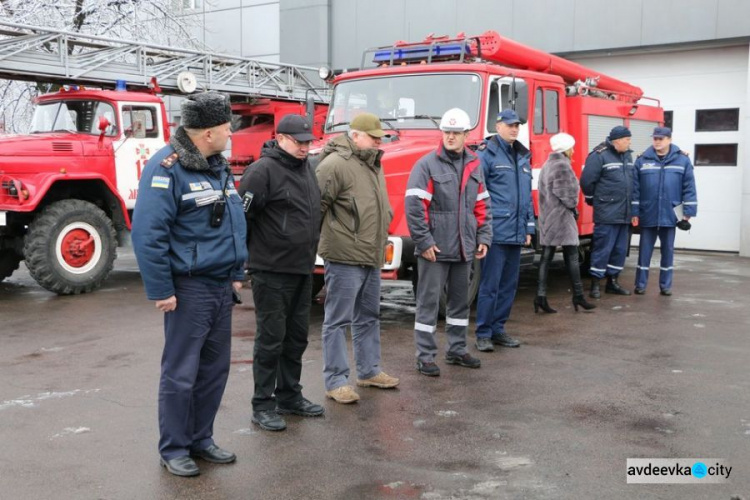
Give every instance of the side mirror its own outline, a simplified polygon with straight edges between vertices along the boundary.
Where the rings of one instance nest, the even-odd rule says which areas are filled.
[[[98,128],[101,133],[104,133],[111,124],[107,117],[105,116],[99,116]]]

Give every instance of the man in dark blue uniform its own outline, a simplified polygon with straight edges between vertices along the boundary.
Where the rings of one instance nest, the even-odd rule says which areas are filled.
[[[659,238],[661,258],[659,283],[661,294],[667,296],[671,295],[673,271],[675,226],[685,227],[685,223],[697,214],[697,198],[693,166],[685,152],[671,142],[672,130],[667,127],[656,127],[652,135],[653,143],[635,162],[632,208],[632,221],[634,226],[640,225],[639,259],[635,279],[635,293],[641,295],[645,293],[647,283],[651,258],[657,237]],[[679,218],[675,212],[681,212]]]
[[[215,463],[231,463],[237,458],[234,454],[218,447],[213,440],[213,425],[229,374],[233,296],[241,287],[244,262],[247,258],[245,217],[227,161],[221,154],[231,134],[230,126],[231,112],[228,98],[220,94],[207,92],[188,97],[182,104],[182,123],[168,144],[149,159],[140,181],[138,200],[133,219],[132,240],[148,298],[164,313],[165,345],[162,358],[159,398],[160,455],[162,464],[171,473],[180,476],[196,476],[200,471],[191,456]]]
[[[505,109],[498,115],[496,125],[497,135],[489,140],[485,148],[479,152],[484,178],[491,202],[492,232],[492,243],[483,262],[477,306],[476,346],[479,351],[488,352],[494,351],[494,344],[506,347],[517,347],[521,344],[505,332],[505,328],[515,296],[519,278],[521,247],[530,245],[532,236],[535,232],[535,219],[532,198],[532,175],[529,150],[517,140],[521,121],[515,110]]]
[[[630,211],[633,180],[633,165],[630,146],[632,132],[624,126],[616,126],[610,132],[606,140],[594,148],[587,158],[580,182],[586,203],[593,206],[595,223],[591,255],[590,273],[592,277],[590,295],[594,298],[600,298],[600,280],[607,276],[606,292],[621,295],[630,295],[629,291],[621,287],[618,282],[618,276],[624,267],[629,241]]]

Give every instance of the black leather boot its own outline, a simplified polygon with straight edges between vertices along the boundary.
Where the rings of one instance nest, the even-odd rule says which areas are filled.
[[[607,283],[605,288],[605,292],[612,294],[628,296],[631,295],[630,291],[620,286],[618,282],[617,276],[607,276]]]
[[[546,296],[547,282],[548,272],[550,264],[554,257],[555,247],[549,246],[543,246],[539,267],[537,296],[534,300],[534,310],[536,314],[540,308],[547,313],[556,313],[557,311],[549,306]]]
[[[600,286],[600,280],[597,278],[592,278],[591,281],[591,287],[589,295],[591,298],[595,298],[597,299],[601,297]]]
[[[584,310],[588,310],[595,309],[596,305],[587,302],[583,294],[579,295],[574,295],[572,301],[575,310],[577,313],[580,305]]]
[[[534,312],[537,313],[540,308],[546,313],[555,313],[558,311],[549,306],[546,296],[537,296],[534,300]]]

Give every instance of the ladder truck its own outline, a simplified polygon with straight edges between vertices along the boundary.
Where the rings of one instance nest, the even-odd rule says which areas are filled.
[[[179,95],[201,90],[216,90],[232,96],[233,124],[232,152],[228,154],[233,173],[238,174],[259,155],[262,144],[273,137],[276,121],[288,113],[308,114],[320,137],[330,95],[316,68],[276,63],[69,32],[0,21],[0,78],[59,84],[65,86],[58,92],[39,96],[29,135],[0,135],[0,281],[10,276],[24,259],[31,276],[44,288],[58,294],[77,294],[97,289],[112,271],[117,246],[124,244],[137,198],[140,174],[150,156],[167,143],[171,134],[165,101],[158,95]]]
[[[613,126],[626,124],[633,132],[632,148],[640,151],[648,147],[651,128],[663,123],[663,111],[658,100],[644,97],[642,89],[578,64],[505,38],[492,31],[468,38],[463,33],[454,38],[430,36],[419,42],[402,42],[365,50],[360,69],[335,75],[330,71],[327,76],[335,84],[326,122],[324,140],[348,130],[348,125],[357,114],[367,111],[378,115],[391,140],[384,141],[382,163],[394,217],[389,230],[390,235],[381,277],[385,279],[411,279],[416,287],[416,260],[405,217],[404,198],[408,178],[415,161],[438,146],[441,135],[438,124],[445,110],[456,107],[465,110],[473,121],[466,144],[474,150],[495,134],[496,117],[502,109],[513,108],[526,122],[520,129],[519,139],[531,152],[535,211],[538,216],[536,183],[540,169],[550,153],[549,138],[560,131],[575,136],[576,146],[571,165],[579,178],[588,152],[605,138]],[[580,197],[578,209],[580,214],[578,225],[583,263],[587,258],[593,232],[592,210]],[[479,279],[479,262],[475,260],[469,292],[472,299],[476,296]],[[523,263],[533,263],[534,252],[533,247],[523,253]],[[493,217],[503,217],[503,207],[492,207]],[[316,274],[323,275],[322,263],[319,259]]]

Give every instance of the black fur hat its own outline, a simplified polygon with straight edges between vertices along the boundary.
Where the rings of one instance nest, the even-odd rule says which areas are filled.
[[[182,126],[191,129],[205,129],[224,124],[231,121],[231,111],[230,102],[228,96],[215,92],[204,92],[189,96],[183,100],[181,107],[182,113]]]

